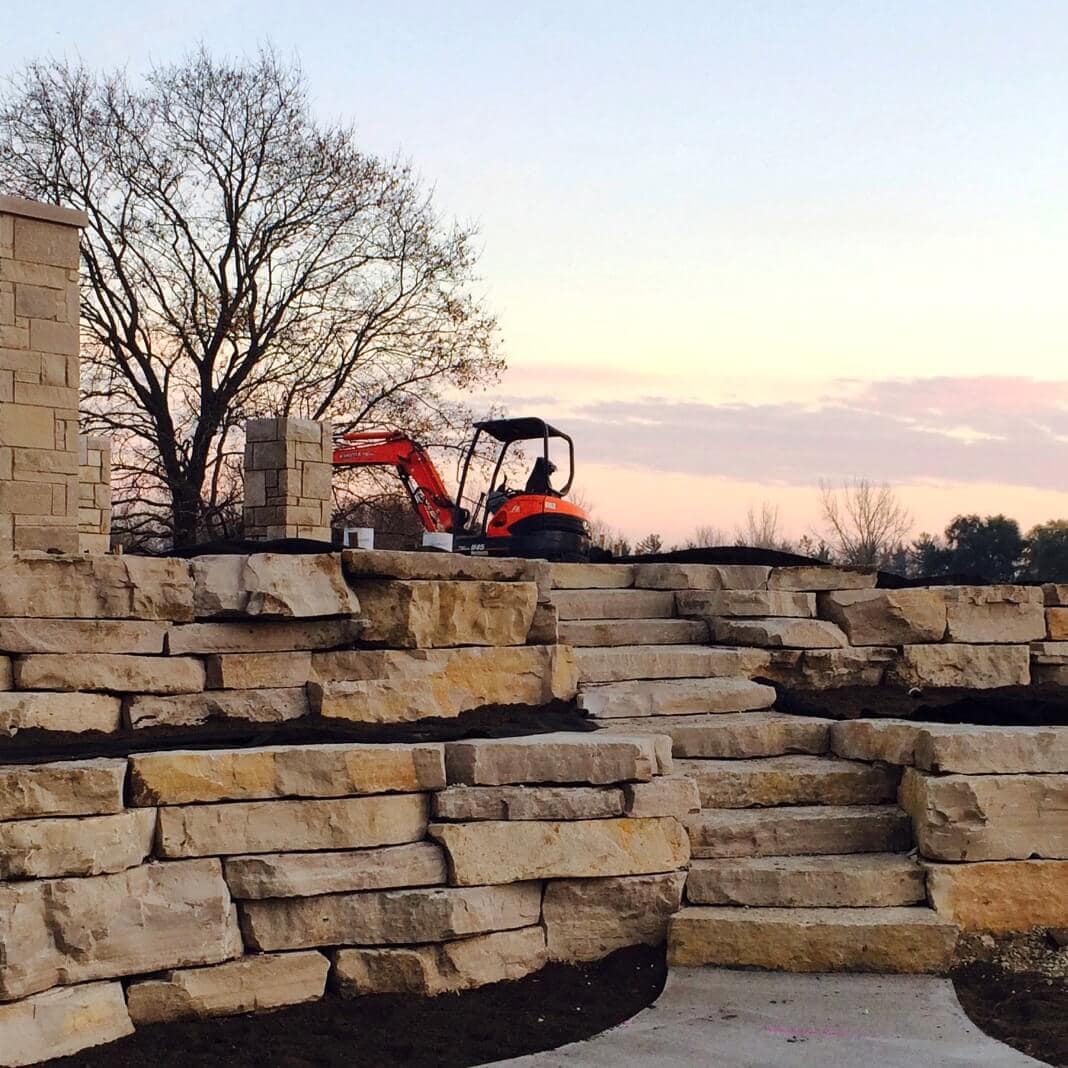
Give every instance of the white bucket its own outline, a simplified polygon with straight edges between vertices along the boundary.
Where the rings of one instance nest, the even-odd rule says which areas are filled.
[[[441,550],[448,552],[453,552],[453,534],[446,532],[425,532],[422,537],[422,542],[423,548]]]
[[[366,527],[346,527],[344,530],[344,538],[346,547],[355,547],[361,549],[374,549],[374,528]]]

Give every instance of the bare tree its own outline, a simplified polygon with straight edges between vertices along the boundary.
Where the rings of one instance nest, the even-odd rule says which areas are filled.
[[[644,555],[660,553],[663,549],[663,540],[659,534],[652,532],[641,539],[636,543],[634,550],[637,555]]]
[[[737,545],[785,551],[791,551],[793,546],[789,539],[781,534],[779,528],[779,507],[764,499],[760,504],[759,513],[753,506],[749,506],[745,524],[737,527],[735,541]]]
[[[716,547],[726,545],[729,540],[725,532],[719,527],[708,524],[703,524],[696,527],[693,534],[685,541],[682,547],[688,549],[697,548]]]
[[[156,67],[136,85],[122,71],[103,75],[61,61],[35,62],[12,78],[0,99],[0,185],[13,193],[71,204],[90,215],[83,242],[83,379],[86,427],[116,439],[116,502],[146,529],[185,545],[233,512],[242,422],[252,416],[332,417],[341,429],[359,425],[400,426],[435,444],[450,444],[466,430],[470,412],[455,399],[495,381],[504,365],[495,349],[496,325],[471,294],[476,258],[473,228],[444,223],[406,164],[370,156],[359,149],[352,126],[320,124],[310,114],[304,73],[267,50],[247,61],[217,60],[202,49],[175,64]]]
[[[846,564],[873,567],[883,566],[890,556],[905,539],[912,526],[912,518],[888,483],[875,484],[866,479],[857,478],[837,489],[824,481],[820,485],[820,509],[826,532],[826,540],[832,547],[836,557]]]

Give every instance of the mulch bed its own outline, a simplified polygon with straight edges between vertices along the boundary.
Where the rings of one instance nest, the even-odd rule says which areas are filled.
[[[189,1068],[360,1068],[376,1066],[415,1068],[459,1068],[546,1050],[589,1037],[623,1022],[650,1004],[661,993],[666,977],[665,950],[641,946],[622,950],[590,965],[551,965],[524,979],[430,999],[404,995],[377,995],[348,1000],[329,995],[320,1001],[271,1013],[145,1027],[130,1037],[48,1064],[84,1068]]]

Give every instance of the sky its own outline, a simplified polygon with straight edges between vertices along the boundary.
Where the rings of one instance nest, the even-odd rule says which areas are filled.
[[[1027,525],[1068,514],[1068,196],[1068,7],[1062,2],[706,2],[429,3],[186,1],[180,18],[164,4],[53,0],[26,18],[6,18],[0,42],[0,73],[42,54],[79,56],[93,66],[143,66],[177,57],[201,41],[220,53],[240,54],[265,41],[303,62],[320,115],[354,120],[367,150],[407,156],[435,193],[440,211],[480,226],[482,295],[499,320],[509,371],[484,403],[503,402],[512,414],[542,414],[573,434],[578,456],[577,484],[599,518],[635,538],[654,530],[672,543],[704,524],[730,532],[763,500],[778,505],[783,533],[798,536],[818,526],[818,484],[863,477],[891,483],[921,530],[939,531],[957,512],[1010,513]],[[0,9],[19,9],[26,0],[0,0]]]

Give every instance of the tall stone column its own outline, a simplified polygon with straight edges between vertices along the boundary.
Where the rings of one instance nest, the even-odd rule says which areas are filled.
[[[85,213],[14,197],[0,196],[0,551],[31,549],[76,553],[79,549],[79,461],[78,438],[79,378],[79,307],[78,278],[80,229],[88,223]]]
[[[332,496],[331,491],[333,442],[331,422],[284,418],[250,420],[246,424],[244,510],[244,532],[246,538],[257,540],[304,538],[326,541],[331,539]]]

